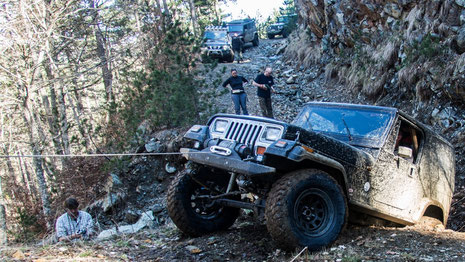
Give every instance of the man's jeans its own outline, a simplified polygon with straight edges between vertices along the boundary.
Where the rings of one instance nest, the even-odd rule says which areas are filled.
[[[258,97],[259,99],[259,104],[262,111],[263,116],[266,117],[270,118],[274,118],[273,115],[272,109],[271,98],[268,98]]]
[[[234,60],[238,62],[238,63],[242,61],[243,59],[242,50],[234,50]]]
[[[235,113],[238,115],[240,115],[240,109],[242,108],[243,115],[248,115],[247,107],[246,106],[247,96],[245,92],[238,94],[231,94],[235,109]]]

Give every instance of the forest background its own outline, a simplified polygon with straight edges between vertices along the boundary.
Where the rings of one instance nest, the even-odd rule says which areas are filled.
[[[199,93],[205,83],[196,76],[201,72],[196,70],[204,27],[208,25],[220,25],[224,18],[218,4],[233,1],[201,0],[149,0],[145,1],[105,0],[17,0],[2,2],[0,8],[0,48],[2,55],[0,59],[0,148],[2,157],[0,164],[0,220],[1,242],[5,244],[6,236],[16,241],[27,241],[51,232],[60,206],[66,196],[84,189],[81,206],[87,205],[102,195],[105,177],[122,162],[122,158],[96,157],[45,157],[49,155],[70,155],[129,152],[141,142],[144,126],[154,130],[186,126],[196,122],[203,122],[216,111],[215,106],[205,102],[209,95]],[[262,32],[279,13],[278,9],[259,26]],[[282,12],[293,11],[293,1],[284,1],[285,8]]]

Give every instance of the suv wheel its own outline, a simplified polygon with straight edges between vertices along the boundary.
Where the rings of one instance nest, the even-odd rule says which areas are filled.
[[[252,42],[253,46],[258,46],[259,44],[259,40],[258,35],[255,35],[253,41]]]
[[[210,199],[198,196],[216,195],[226,191],[228,180],[228,176],[217,175],[213,175],[209,172],[201,169],[197,174],[192,174],[186,170],[178,174],[172,182],[168,190],[167,199],[167,209],[169,215],[178,228],[185,233],[192,236],[199,236],[208,233],[229,228],[235,221],[239,215],[240,209],[236,208],[220,206],[216,204]]]
[[[272,237],[278,245],[287,250],[292,250],[298,247],[306,246],[312,251],[318,250],[334,242],[342,231],[346,224],[348,213],[347,203],[342,189],[338,183],[327,173],[319,170],[310,169],[308,170],[302,170],[290,173],[283,177],[274,184],[268,195],[267,199],[265,214],[267,229]]]

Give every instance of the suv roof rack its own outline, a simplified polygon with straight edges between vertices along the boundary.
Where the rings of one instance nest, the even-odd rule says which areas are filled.
[[[241,19],[233,20],[227,23],[228,24],[238,24],[247,23],[254,22],[254,19],[246,18],[245,19]]]
[[[227,31],[227,27],[219,26],[207,26],[206,25],[205,30],[214,31]]]

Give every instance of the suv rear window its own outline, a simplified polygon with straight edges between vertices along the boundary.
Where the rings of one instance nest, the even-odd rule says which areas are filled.
[[[229,32],[242,32],[243,30],[243,25],[229,25],[228,28]]]

